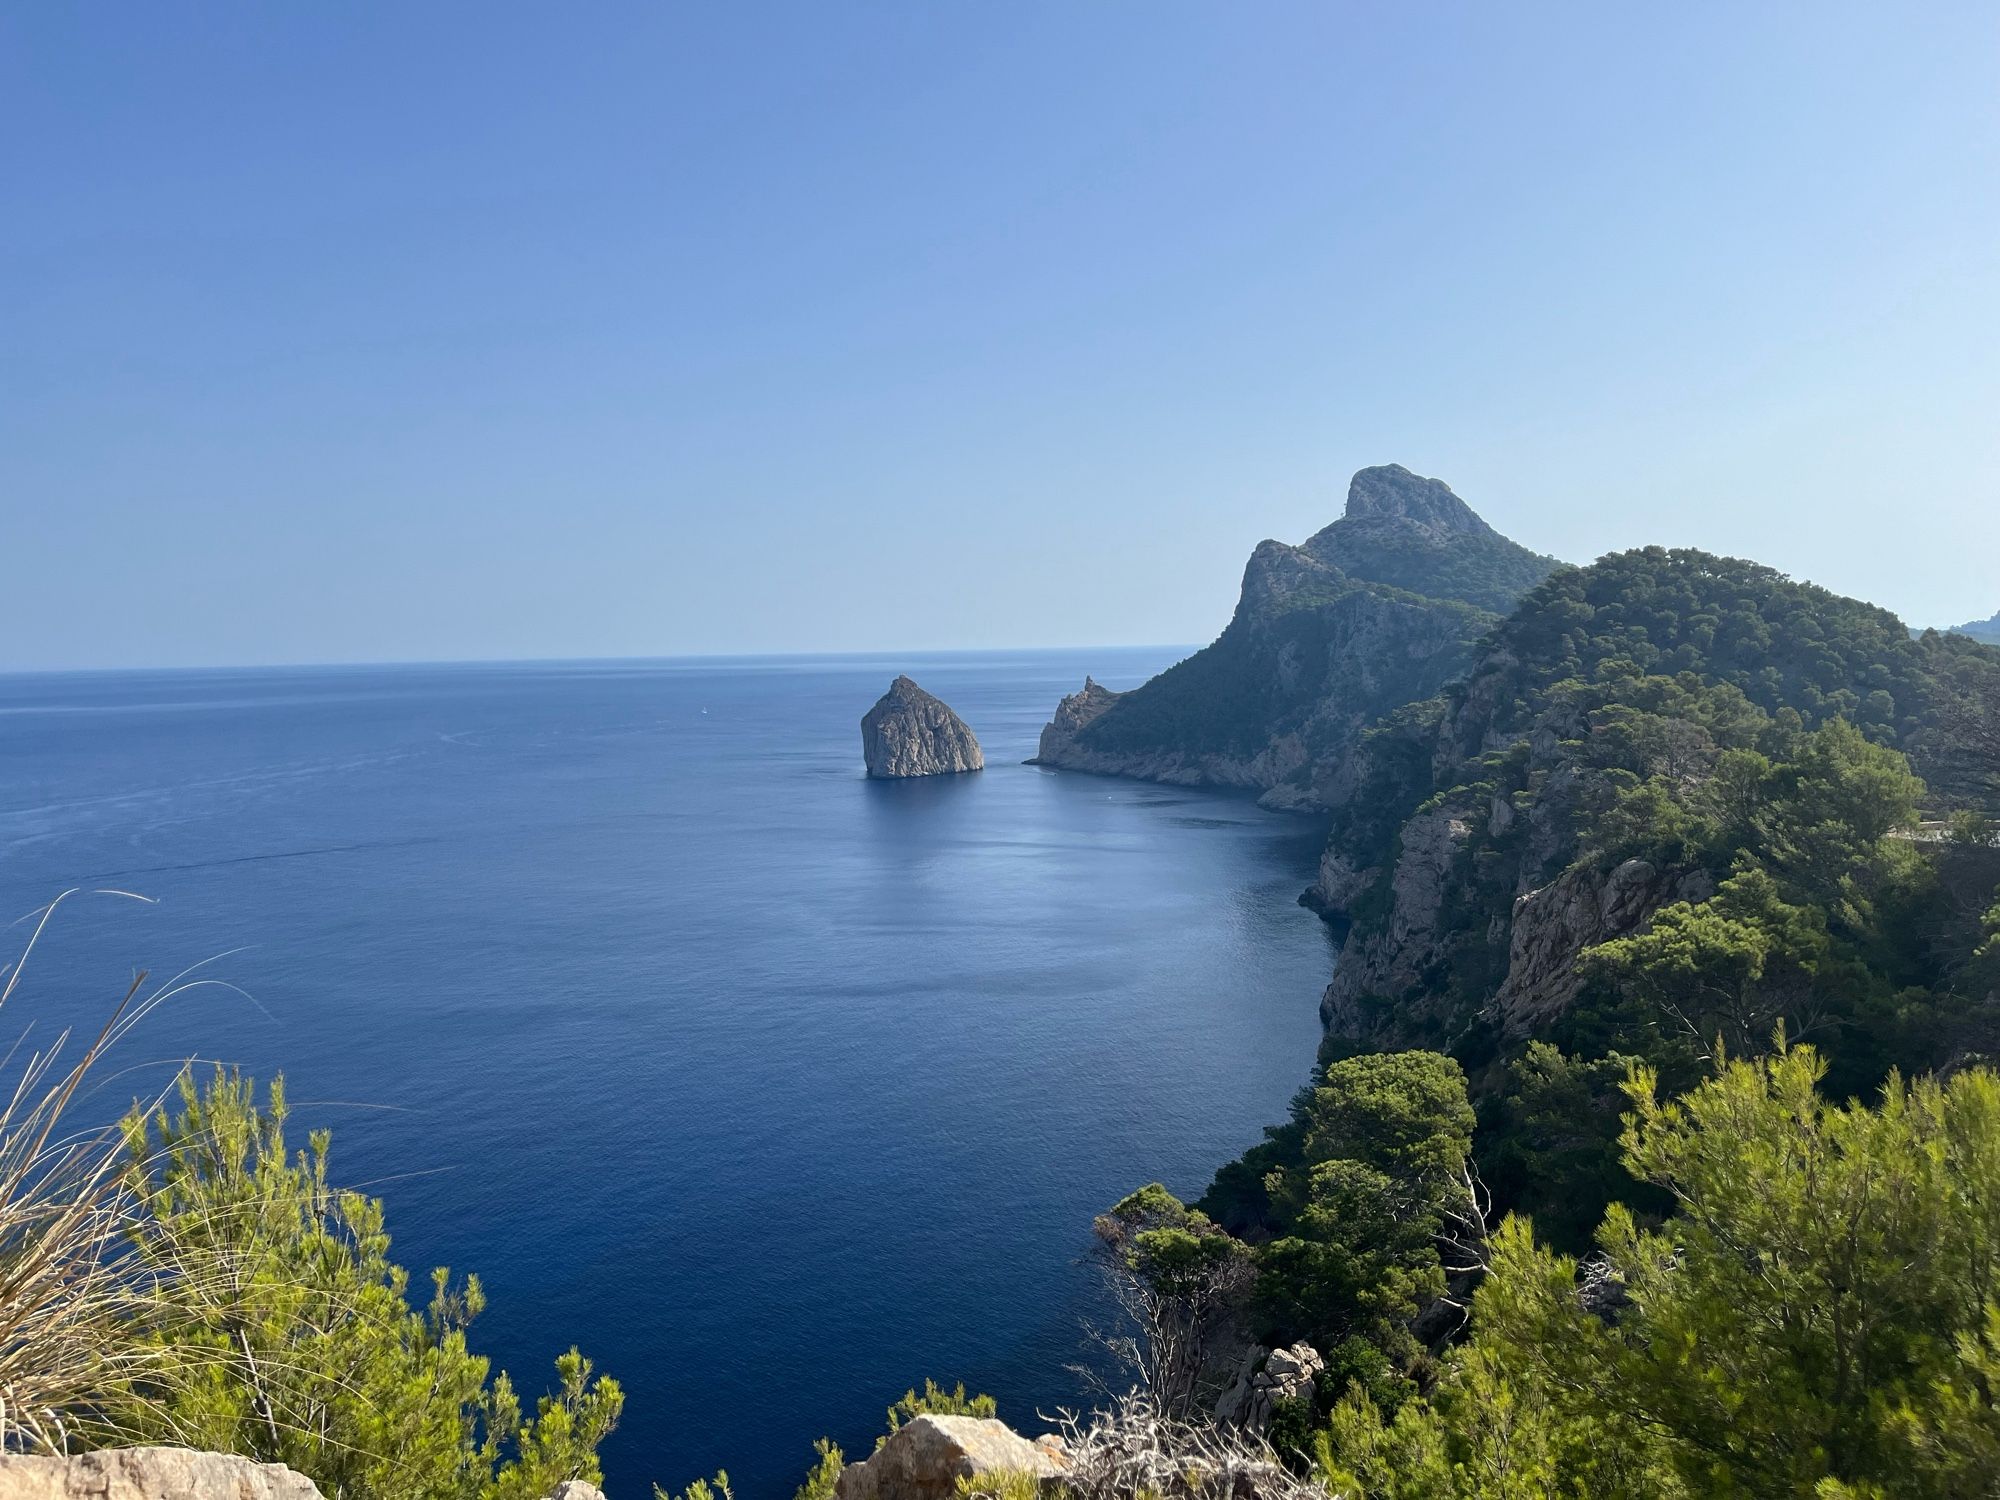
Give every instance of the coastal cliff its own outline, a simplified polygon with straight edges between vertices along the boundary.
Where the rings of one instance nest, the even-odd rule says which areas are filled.
[[[1122,695],[1105,688],[1087,675],[1082,689],[1061,699],[1053,716],[1040,733],[1037,754],[1029,763],[1078,769],[1093,769],[1086,765],[1076,763],[1088,758],[1090,751],[1077,749],[1076,740],[1080,733],[1117,702]]]
[[[1338,1043],[1376,1048],[1427,1046],[1483,1053],[1561,1022],[1585,988],[1587,954],[1646,928],[1664,908],[1710,901],[1733,867],[1714,849],[1753,835],[1769,810],[1736,811],[1731,779],[1800,749],[1801,734],[1837,720],[1877,743],[1900,745],[1937,794],[1952,797],[1967,787],[1930,725],[1940,677],[1980,647],[1960,638],[1911,639],[1895,616],[1746,562],[1652,547],[1552,577],[1496,630],[1460,683],[1377,724],[1321,784],[1332,827],[1308,901],[1345,929],[1335,973],[1322,1000],[1322,1017]],[[1683,819],[1688,832],[1635,831],[1670,815]]]
[[[978,771],[984,768],[983,752],[971,730],[949,707],[904,675],[900,675],[860,721],[867,776],[880,779],[897,779]]]
[[[1400,705],[1432,695],[1470,666],[1475,645],[1510,604],[1557,565],[1498,534],[1445,484],[1391,464],[1358,472],[1350,483],[1345,515],[1300,545],[1260,542],[1245,568],[1239,602],[1228,627],[1213,644],[1136,689],[1114,695],[1092,683],[1063,701],[1043,734],[1037,764],[1176,784],[1255,788],[1268,806],[1309,810],[1325,806],[1321,784],[1364,727]]]

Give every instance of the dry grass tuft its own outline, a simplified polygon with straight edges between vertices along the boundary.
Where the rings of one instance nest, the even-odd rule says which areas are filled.
[[[186,971],[155,985],[140,971],[95,1031],[80,1037],[65,1029],[43,1045],[35,1044],[32,1024],[24,1024],[0,1061],[0,1314],[0,1451],[63,1453],[116,1395],[129,1396],[161,1356],[145,1336],[159,1274],[143,1269],[129,1248],[136,1210],[125,1183],[126,1141],[117,1118],[71,1130],[76,1103],[113,1048],[156,1007],[193,987],[221,983]],[[18,958],[0,970],[0,1011],[14,999],[38,944],[63,902],[83,893],[72,889],[25,919],[34,924]],[[128,891],[89,893],[145,901]]]
[[[1177,1420],[1165,1417],[1151,1400],[1135,1393],[1085,1416],[1063,1413],[1059,1425],[1071,1463],[1055,1490],[1065,1500],[1339,1500],[1318,1483],[1285,1469],[1270,1446],[1252,1434],[1204,1420]]]

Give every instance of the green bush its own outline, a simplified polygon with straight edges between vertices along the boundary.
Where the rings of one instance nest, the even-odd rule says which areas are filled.
[[[129,1246],[155,1278],[144,1336],[158,1352],[144,1379],[128,1382],[104,1420],[117,1438],[171,1442],[288,1464],[338,1500],[539,1500],[563,1480],[600,1478],[596,1449],[618,1419],[623,1394],[574,1349],[557,1361],[560,1386],[527,1416],[509,1380],[468,1348],[465,1329],[485,1303],[476,1278],[454,1284],[445,1270],[434,1272],[430,1305],[420,1313],[407,1302],[408,1275],[390,1261],[381,1203],[330,1185],[326,1132],[292,1158],[285,1142],[286,1103],[281,1079],[260,1105],[253,1082],[219,1068],[203,1089],[184,1078],[177,1109],[129,1119],[127,1186],[138,1209]]]

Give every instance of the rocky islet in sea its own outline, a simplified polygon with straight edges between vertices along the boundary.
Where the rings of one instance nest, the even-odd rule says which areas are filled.
[[[956,713],[905,675],[899,675],[861,721],[864,758],[869,778],[894,779],[973,772],[983,769],[984,757],[976,737]]]

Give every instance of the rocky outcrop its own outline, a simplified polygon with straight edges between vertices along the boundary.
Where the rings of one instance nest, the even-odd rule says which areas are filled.
[[[258,1463],[238,1456],[171,1447],[141,1447],[95,1451],[71,1457],[0,1456],[0,1500],[322,1500],[321,1493],[308,1478],[282,1465]]]
[[[1705,871],[1662,870],[1636,857],[1603,872],[1588,862],[1574,867],[1549,884],[1516,899],[1511,917],[1508,972],[1493,999],[1493,1013],[1504,1034],[1518,1037],[1559,1016],[1576,997],[1581,984],[1577,963],[1584,949],[1635,932],[1663,906],[1676,901],[1702,901],[1714,894],[1714,881]]]
[[[1062,698],[1051,720],[1041,731],[1037,754],[1030,763],[1054,766],[1066,764],[1065,758],[1074,755],[1077,735],[1119,700],[1121,695],[1105,688],[1086,675],[1083,689]],[[1074,768],[1088,769],[1087,765]]]
[[[1394,520],[1432,532],[1494,535],[1492,528],[1441,480],[1416,475],[1402,466],[1393,464],[1361,470],[1351,480],[1344,519],[1356,522]]]
[[[1236,613],[1216,642],[1135,690],[1119,694],[1086,692],[1064,699],[1044,734],[1038,764],[1170,783],[1257,789],[1268,806],[1309,811],[1326,806],[1322,787],[1367,725],[1401,705],[1432,696],[1470,665],[1476,644],[1502,609],[1556,566],[1496,533],[1443,483],[1392,465],[1359,471],[1350,484],[1345,516],[1298,546],[1267,540],[1256,546],[1245,569]]]
[[[1026,1474],[1047,1482],[1058,1481],[1070,1463],[1057,1437],[1028,1441],[998,1419],[924,1414],[905,1422],[864,1462],[844,1467],[836,1482],[836,1500],[950,1500],[959,1493],[959,1482],[983,1475]]]
[[[313,1480],[281,1464],[259,1462],[237,1455],[167,1446],[146,1446],[99,1450],[68,1457],[0,1455],[0,1500],[325,1500]],[[606,1500],[599,1488],[578,1479],[559,1484],[546,1500]]]
[[[860,721],[867,774],[872,778],[894,779],[978,771],[984,767],[983,753],[973,733],[949,707],[902,674]]]
[[[1316,1376],[1325,1369],[1324,1360],[1315,1348],[1303,1341],[1289,1347],[1269,1350],[1254,1346],[1248,1350],[1234,1381],[1217,1401],[1214,1413],[1220,1422],[1260,1435],[1267,1431],[1278,1403],[1309,1398],[1314,1394]]]

